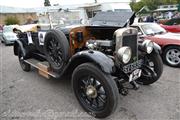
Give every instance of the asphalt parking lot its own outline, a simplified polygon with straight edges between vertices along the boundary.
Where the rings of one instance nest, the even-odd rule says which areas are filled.
[[[81,119],[83,120],[88,119],[92,119],[94,118],[86,114],[80,106],[75,97],[71,88],[71,84],[70,80],[65,77],[60,79],[46,79],[38,75],[36,68],[30,72],[26,72],[22,71],[18,62],[18,58],[13,55],[13,47],[9,46],[5,47],[4,45],[0,43],[0,120],[49,120],[72,119]],[[172,68],[164,65],[164,71],[161,79],[152,85],[148,86],[141,86],[140,90],[134,91],[135,90],[130,91],[129,95],[125,96],[119,95],[119,103],[115,113],[105,119],[136,120],[180,120],[180,68]]]

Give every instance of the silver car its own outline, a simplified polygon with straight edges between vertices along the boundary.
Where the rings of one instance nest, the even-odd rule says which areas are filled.
[[[3,27],[2,38],[4,39],[1,39],[1,43],[2,41],[5,45],[12,44],[13,44],[16,39],[17,41],[17,35],[16,37],[17,34],[13,32],[13,28],[14,28],[18,25],[7,25],[9,26],[5,26]]]

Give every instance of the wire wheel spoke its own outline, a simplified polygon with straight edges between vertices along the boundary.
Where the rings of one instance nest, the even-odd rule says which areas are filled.
[[[103,102],[101,103],[105,104],[105,99],[100,96],[98,96],[97,100],[98,98],[99,102]]]
[[[50,41],[49,44],[49,46],[53,47],[54,45],[53,41]]]
[[[99,84],[95,86],[98,91],[102,86],[103,85]]]
[[[48,47],[49,50],[53,50],[53,48],[50,44]]]
[[[82,80],[82,81],[86,88],[88,86],[88,82],[86,80]]]
[[[89,77],[88,75],[87,80],[88,85],[92,85],[92,81],[90,80],[92,80],[90,75]]]

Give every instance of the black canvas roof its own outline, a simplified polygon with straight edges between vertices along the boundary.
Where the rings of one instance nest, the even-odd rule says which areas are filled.
[[[92,19],[91,21],[91,25],[94,26],[106,26],[121,27],[125,27],[128,21],[130,21],[130,26],[133,22],[135,17],[135,13],[133,12],[98,12]]]

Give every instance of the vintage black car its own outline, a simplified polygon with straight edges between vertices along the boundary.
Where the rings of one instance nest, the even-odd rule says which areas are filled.
[[[109,116],[115,109],[119,100],[118,92],[126,96],[129,89],[138,89],[140,85],[148,85],[157,81],[161,76],[163,69],[163,64],[159,52],[161,51],[159,46],[149,40],[146,40],[142,42],[138,42],[137,36],[138,32],[135,28],[128,27],[128,25],[133,23],[135,15],[131,12],[124,13],[118,12],[99,12],[91,21],[90,25],[77,25],[61,27],[45,31],[38,30],[37,32],[22,32],[18,34],[19,39],[14,43],[14,54],[18,56],[21,67],[25,71],[30,71],[31,66],[38,68],[40,74],[48,78],[51,77],[59,78],[65,73],[72,76],[72,87],[76,97],[82,107],[90,114],[98,118],[103,118]]]

